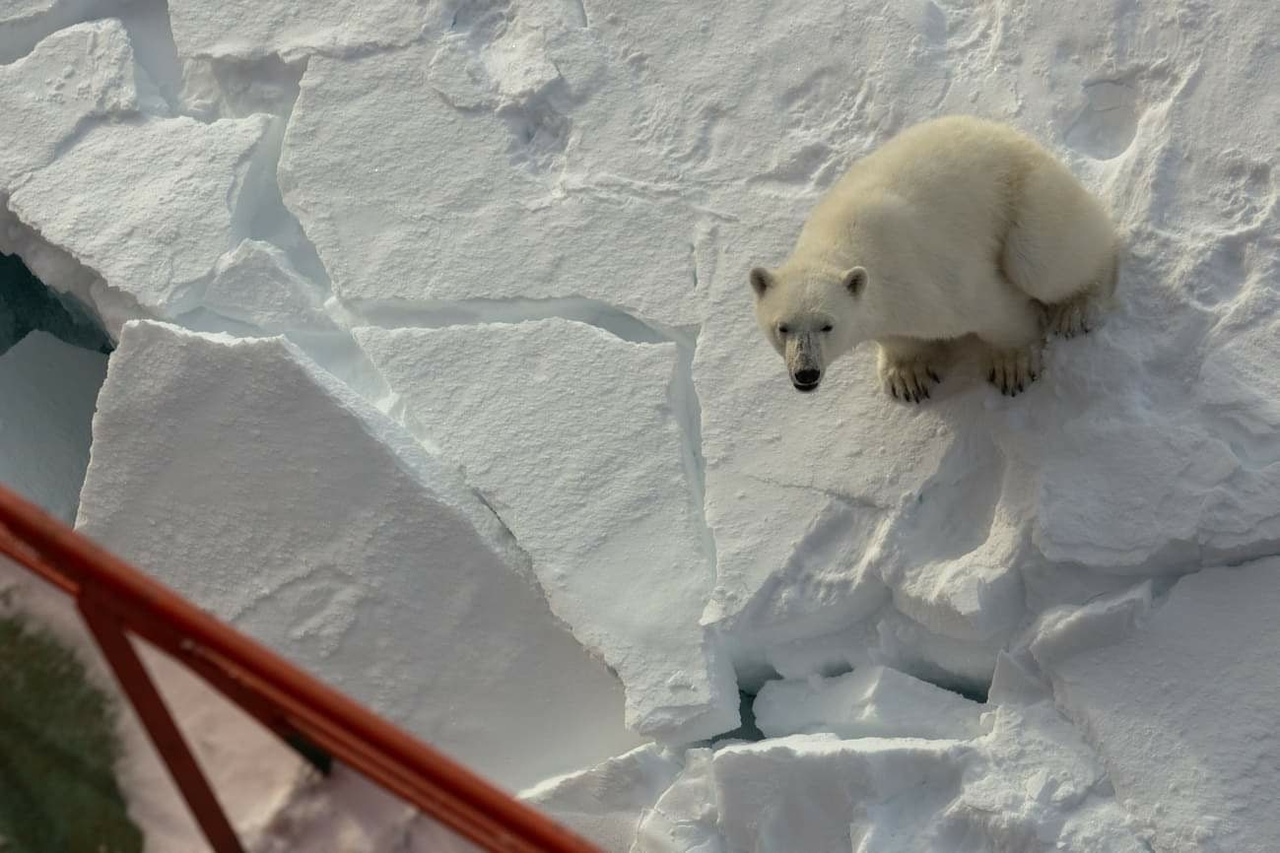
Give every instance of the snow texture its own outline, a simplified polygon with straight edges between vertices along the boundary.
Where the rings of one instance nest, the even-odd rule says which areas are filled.
[[[33,46],[48,36],[92,17],[97,17],[114,5],[110,0],[7,0],[0,8],[0,65],[6,65],[26,55]]]
[[[978,735],[982,705],[895,670],[871,666],[837,678],[808,681],[770,680],[758,694],[753,707],[756,724],[766,736],[776,737],[800,733],[832,732],[843,738],[876,737],[910,737],[928,739],[964,739]]]
[[[677,367],[676,345],[631,343],[584,324],[552,319],[534,322],[425,330],[357,329],[356,337],[403,406],[406,419],[437,444],[444,457],[456,461],[528,553],[554,611],[570,625],[578,638],[615,668],[627,689],[627,724],[644,734],[685,742],[736,728],[739,697],[728,662],[698,622],[713,581],[713,567],[687,466],[680,425],[671,407],[671,387]]]
[[[358,2],[354,0],[296,0],[274,4],[268,10],[254,0],[235,0],[213,4],[192,0],[171,0],[169,7],[174,39],[180,56],[222,59],[257,59],[274,54],[294,60],[316,52],[367,50],[405,44],[415,39],[424,28],[431,5],[417,0],[379,0],[375,2]]]
[[[1042,702],[1018,708],[1003,707],[986,715],[987,733],[968,740],[865,737],[845,740],[829,734],[796,735],[727,746],[714,752],[691,750],[685,772],[643,819],[632,853],[656,853],[673,850],[724,853],[741,850],[775,853],[794,851],[905,853],[924,850],[1106,850],[1115,853],[1141,853],[1149,849],[1127,824],[1127,815],[1108,794],[1104,773],[1088,746],[1052,706]]]
[[[557,111],[560,100],[572,100],[574,82],[560,78],[556,56],[545,55],[541,33],[514,29],[477,56],[469,44],[479,33],[450,35],[437,46],[416,46],[394,54],[346,59],[315,57],[309,62],[284,142],[279,178],[286,204],[298,216],[331,275],[336,295],[359,311],[394,305],[428,307],[442,300],[541,300],[582,298],[608,303],[671,326],[698,321],[694,242],[701,215],[685,204],[621,187],[566,187],[557,176],[570,123]],[[584,63],[583,74],[590,75],[592,57],[564,56],[565,68]]]
[[[92,418],[96,398],[106,372],[106,356],[73,347],[42,331],[32,332],[0,356],[0,481],[66,523],[73,523],[89,457]]]
[[[1268,850],[1277,845],[1260,793],[1280,783],[1262,720],[1275,706],[1266,559],[1280,551],[1280,236],[1280,7],[1270,0],[1111,2],[956,0],[701,3],[547,0],[210,3],[180,0],[14,0],[0,5],[0,245],[52,287],[94,310],[113,337],[132,319],[163,318],[183,327],[133,326],[113,359],[80,518],[128,555],[379,708],[500,775],[522,761],[517,788],[563,773],[546,804],[618,850],[635,817],[634,851]],[[753,321],[746,271],[781,260],[818,197],[854,160],[912,123],[952,112],[1003,119],[1041,139],[1108,205],[1126,236],[1116,300],[1092,335],[1048,344],[1045,375],[1016,400],[999,398],[964,356],[926,406],[901,406],[878,391],[870,346],[833,365],[818,394],[797,396]],[[408,819],[338,831],[332,802],[364,803],[344,778],[312,790],[270,830],[270,842],[385,850],[429,849],[440,833]],[[446,537],[484,568],[435,584],[420,569],[432,537]],[[665,792],[639,751],[640,734],[665,739],[682,771]],[[469,615],[470,647],[422,612]],[[425,700],[441,683],[467,700],[467,714]],[[755,695],[761,733],[738,723],[739,697]]]
[[[660,748],[650,744],[586,770],[547,781],[521,794],[521,799],[538,808],[604,850],[628,850],[635,838],[640,819],[671,786],[684,768]]]
[[[202,296],[201,308],[268,333],[278,333],[292,330],[329,331],[335,328],[334,322],[323,310],[323,293],[293,267],[286,253],[272,244],[256,240],[245,240],[231,252],[220,258],[215,266],[213,277]]]
[[[513,789],[604,759],[638,743],[622,726],[622,690],[608,671],[586,655],[554,618],[496,519],[450,471],[418,449],[407,435],[318,369],[281,338],[244,340],[194,334],[165,324],[129,323],[112,358],[94,422],[94,452],[81,498],[77,528],[156,575],[193,600],[390,718]]]
[[[12,192],[8,204],[17,217],[113,283],[122,281],[142,306],[168,316],[192,307],[244,213],[238,206],[256,191],[243,192],[270,121],[264,116],[239,120],[229,119],[207,124],[183,117],[132,124],[105,124],[88,131],[70,151],[28,177]],[[99,192],[87,196],[78,189],[85,184],[99,187]]]
[[[1244,567],[1209,569],[1180,581],[1157,611],[1146,611],[1142,595],[1102,602],[1084,608],[1074,620],[1046,627],[1032,650],[1052,680],[1056,697],[1097,748],[1118,795],[1135,814],[1155,828],[1153,846],[1159,851],[1224,851],[1280,849],[1280,821],[1271,805],[1280,768],[1280,738],[1274,725],[1280,702],[1280,629],[1274,616],[1280,607],[1280,560],[1268,559]]]
[[[124,29],[118,21],[111,20],[69,27],[40,42],[33,52],[10,65],[0,66],[0,112],[5,120],[0,125],[0,188],[13,186],[22,176],[48,165],[77,141],[76,136],[96,120],[130,115],[137,110],[137,93],[134,81],[133,53]]]

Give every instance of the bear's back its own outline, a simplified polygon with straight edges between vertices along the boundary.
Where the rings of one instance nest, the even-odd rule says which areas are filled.
[[[969,116],[948,116],[919,124],[906,129],[857,162],[816,206],[804,228],[816,241],[827,242],[839,235],[849,235],[862,222],[888,219],[919,228],[932,241],[973,241],[989,245],[998,233],[1003,233],[1020,178],[1039,158],[1049,156],[1034,141],[1005,125]]]

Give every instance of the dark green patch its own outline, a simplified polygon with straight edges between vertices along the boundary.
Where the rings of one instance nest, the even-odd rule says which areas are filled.
[[[36,330],[45,331],[71,345],[106,354],[111,352],[111,342],[91,312],[73,299],[60,297],[32,274],[18,257],[0,253],[0,353],[4,352],[30,332]]]
[[[87,682],[85,671],[72,652],[20,617],[0,616],[0,850],[4,853],[136,853],[142,849],[142,834],[129,818],[113,772],[120,749],[114,734],[112,706],[106,696]]]

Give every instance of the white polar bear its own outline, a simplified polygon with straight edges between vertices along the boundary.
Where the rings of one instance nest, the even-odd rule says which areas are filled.
[[[1044,333],[1068,336],[1088,331],[1094,303],[1113,294],[1120,240],[1107,212],[1062,163],[1034,141],[1008,126],[968,116],[950,116],[912,126],[860,161],[821,199],[802,229],[791,255],[777,269],[752,268],[750,275],[757,319],[770,342],[784,357],[794,386],[803,392],[816,389],[828,364],[866,340],[879,344],[879,372],[886,391],[897,398],[920,403],[944,374],[945,341],[973,334],[987,345],[989,380],[1007,395],[1016,395],[1038,376]]]

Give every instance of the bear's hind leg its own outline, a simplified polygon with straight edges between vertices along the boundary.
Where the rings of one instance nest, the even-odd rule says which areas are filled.
[[[931,389],[942,380],[943,372],[942,364],[945,359],[945,343],[901,337],[887,337],[878,341],[878,372],[884,391],[899,400],[918,403],[929,398]]]
[[[1026,295],[1046,306],[1046,330],[1054,334],[1078,334],[1085,331],[1097,302],[1108,298],[1114,292],[1117,260],[1121,241],[1109,214],[1064,165],[1045,155],[1023,176],[1000,257],[1001,270],[1009,282]]]
[[[1100,300],[1110,296],[1114,292],[1117,274],[1117,259],[1113,257],[1112,262],[1082,291],[1060,302],[1044,305],[1044,327],[1047,335],[1069,338],[1088,333],[1095,323]]]

